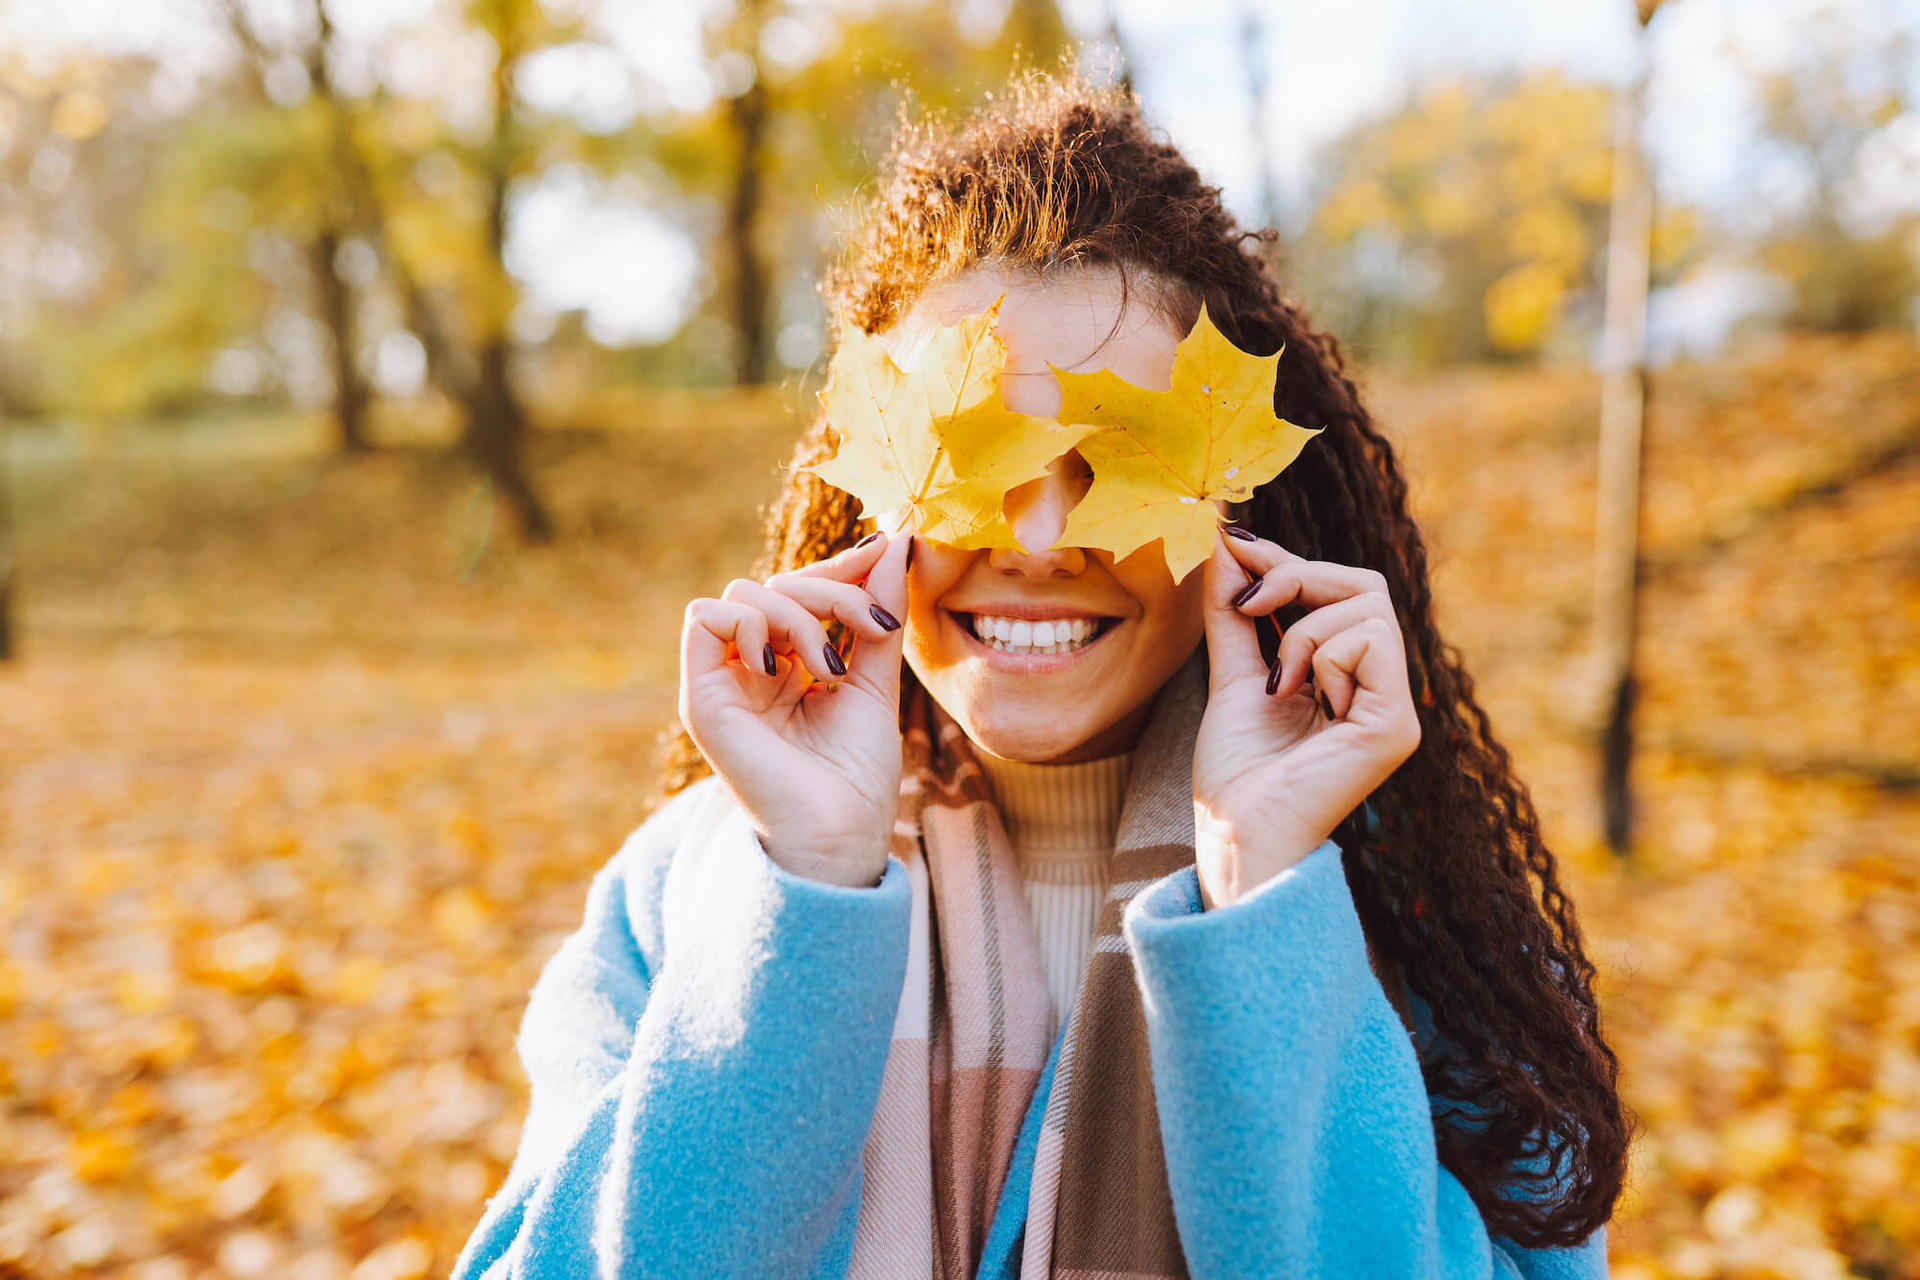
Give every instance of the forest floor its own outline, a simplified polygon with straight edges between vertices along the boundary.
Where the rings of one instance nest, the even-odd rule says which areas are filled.
[[[637,398],[603,413],[601,429],[538,432],[534,468],[563,529],[553,546],[525,549],[496,524],[487,488],[444,450],[418,446],[345,459],[324,454],[312,423],[270,418],[92,433],[16,428],[11,453],[20,550],[19,655],[0,678],[0,1274],[390,1280],[445,1273],[512,1158],[526,1099],[512,1039],[533,978],[579,917],[588,880],[649,809],[661,731],[671,723],[677,636],[684,602],[751,568],[760,518],[798,425],[786,396]],[[1920,784],[1920,352],[1907,337],[1783,342],[1659,376],[1648,428],[1642,719],[1636,856],[1616,862],[1599,840],[1587,664],[1597,384],[1585,373],[1476,371],[1370,379],[1369,402],[1406,459],[1433,559],[1441,617],[1534,796],[1588,932],[1627,1098],[1643,1127],[1610,1241],[1619,1280],[1920,1275]]]

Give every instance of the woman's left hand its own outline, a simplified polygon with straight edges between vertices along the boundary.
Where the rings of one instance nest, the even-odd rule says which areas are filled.
[[[1202,573],[1210,678],[1209,698],[1196,743],[1193,773],[1198,873],[1206,908],[1229,904],[1311,853],[1418,747],[1422,733],[1411,697],[1403,637],[1383,575],[1372,570],[1304,559],[1263,538],[1242,539],[1237,532],[1220,536]],[[1273,670],[1261,658],[1255,621],[1293,602],[1312,610],[1285,632]]]

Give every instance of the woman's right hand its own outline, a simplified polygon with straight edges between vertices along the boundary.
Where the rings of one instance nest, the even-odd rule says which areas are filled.
[[[913,536],[880,533],[827,559],[759,582],[742,578],[729,583],[719,599],[695,598],[686,609],[681,640],[680,718],[695,743],[744,806],[770,858],[792,873],[843,886],[876,886],[884,871],[897,809],[902,762],[899,705],[907,557]],[[828,617],[842,621],[855,638],[845,659],[831,648],[822,622]]]

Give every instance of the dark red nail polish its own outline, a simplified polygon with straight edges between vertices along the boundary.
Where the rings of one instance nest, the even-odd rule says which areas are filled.
[[[1243,541],[1257,541],[1259,536],[1242,527],[1231,525],[1221,525],[1223,532],[1230,536]]]
[[[1266,680],[1265,693],[1270,696],[1274,693],[1281,679],[1282,665],[1280,658],[1276,655]]]
[[[847,672],[847,668],[843,659],[832,643],[828,642],[823,647],[824,658],[831,673],[836,677],[844,676]]]
[[[864,547],[872,543],[881,537],[881,532],[877,530],[870,533],[858,541],[855,545],[855,549]]]
[[[870,605],[869,613],[881,627],[889,631],[897,630],[902,625],[891,613],[877,604]]]
[[[916,544],[916,539],[909,535],[908,549],[905,559],[905,567],[910,569]]]
[[[775,653],[772,645],[769,641],[763,648],[763,666],[767,674],[771,676],[778,676]]]
[[[1263,580],[1257,577],[1247,583],[1230,601],[1231,606],[1238,607],[1247,602],[1259,590]]]

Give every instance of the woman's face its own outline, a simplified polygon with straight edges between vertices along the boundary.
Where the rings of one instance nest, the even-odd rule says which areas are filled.
[[[1153,695],[1202,640],[1201,569],[1174,583],[1157,540],[1117,562],[1108,551],[1052,546],[1092,477],[1077,450],[1056,461],[1048,475],[1009,491],[1004,509],[1026,551],[999,548],[969,551],[920,538],[909,573],[905,657],[915,675],[976,745],[1004,759],[1066,763],[1130,751],[1144,726]],[[1009,409],[1048,419],[1058,414],[1062,396],[1048,364],[1072,371],[1105,368],[1145,388],[1168,389],[1180,333],[1136,294],[1123,309],[1121,276],[1109,267],[1058,273],[1043,281],[1031,274],[980,268],[933,288],[887,335],[897,355],[908,356],[939,326],[982,311],[1004,293],[997,329],[1009,349],[1000,390]],[[1050,630],[1054,650],[1037,649]]]

